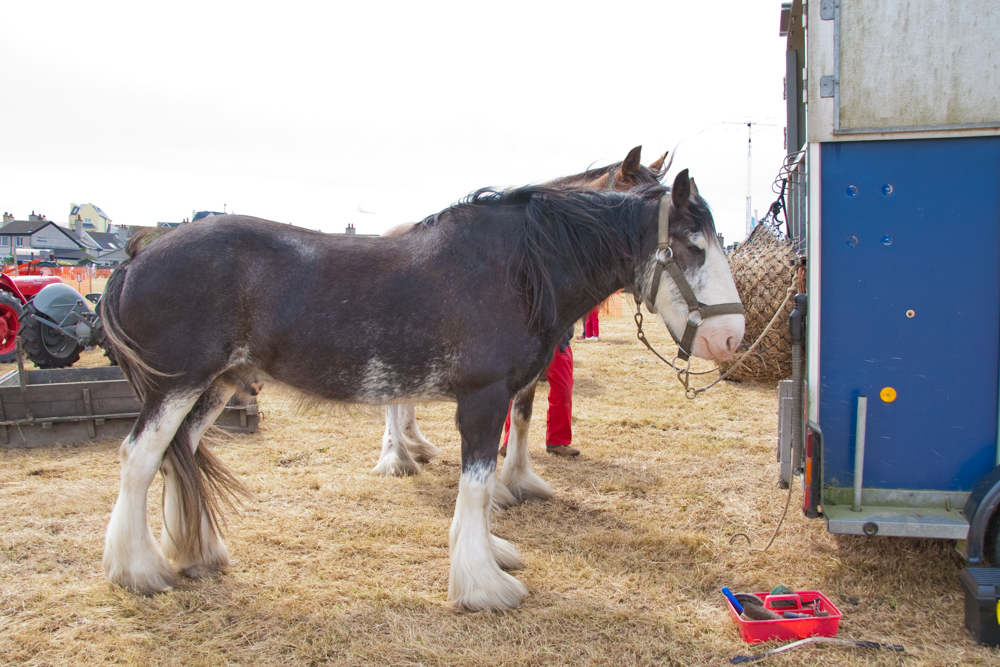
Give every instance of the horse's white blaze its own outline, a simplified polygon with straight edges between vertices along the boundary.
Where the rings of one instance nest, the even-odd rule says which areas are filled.
[[[166,401],[157,415],[147,422],[136,440],[129,435],[120,447],[121,470],[121,488],[107,529],[103,559],[103,565],[108,577],[112,582],[139,592],[148,593],[168,590],[174,581],[175,569],[163,555],[153,536],[148,523],[146,498],[148,489],[161,463],[163,454],[184,418],[200,396],[196,393]]]
[[[524,420],[517,410],[511,410],[511,424],[506,458],[498,476],[499,481],[521,502],[544,501],[552,498],[554,493],[550,486],[532,470],[528,452],[528,433],[530,422]]]
[[[404,411],[407,406],[389,405],[385,407],[386,417],[386,427],[383,437],[383,444],[380,459],[371,472],[383,476],[400,476],[419,473],[420,465],[415,461],[405,442],[400,416],[401,407]]]
[[[707,239],[701,234],[696,234],[689,239],[706,253],[705,261],[698,269],[684,273],[699,302],[706,304],[738,303],[740,299],[725,255],[715,239]],[[743,338],[746,320],[740,315],[731,314],[714,316],[704,320],[700,325],[690,352],[694,356],[723,362],[732,357]],[[665,271],[661,278],[655,307],[665,324],[678,339],[682,338],[688,319],[688,308],[673,279]],[[648,271],[651,279],[656,259],[650,262]]]
[[[173,561],[176,567],[191,578],[206,576],[216,570],[229,565],[229,556],[225,545],[203,509],[201,515],[200,533],[201,551],[181,552],[179,547],[174,541],[174,536],[179,536],[183,528],[183,517],[180,508],[180,493],[179,480],[165,460],[163,464],[164,478],[164,494],[163,498],[164,526],[161,536],[160,545],[165,556]],[[213,411],[203,416],[199,423],[190,426],[191,431],[189,435],[192,451],[196,451],[205,433],[223,411],[235,391],[228,387],[215,398],[219,402]]]
[[[489,609],[508,609],[520,606],[529,593],[523,584],[500,569],[494,547],[499,544],[489,532],[489,517],[495,480],[492,468],[481,464],[464,470],[461,476],[455,513],[449,534],[450,554],[449,601],[458,608],[474,611]],[[513,547],[498,554],[506,561],[510,561]]]

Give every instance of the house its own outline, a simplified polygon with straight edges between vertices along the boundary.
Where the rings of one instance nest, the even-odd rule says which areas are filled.
[[[114,251],[125,247],[125,242],[121,240],[117,234],[113,233],[107,233],[91,232],[87,234],[98,246],[98,252],[102,254]]]
[[[15,220],[9,215],[4,216],[6,223],[0,230],[0,256],[14,256],[18,251],[41,250],[51,251],[56,260],[77,262],[88,257],[94,258],[100,251],[100,245],[81,229],[82,223],[77,223],[71,231],[49,220],[44,216],[33,212],[27,220]]]
[[[104,233],[111,231],[111,227],[112,221],[102,209],[90,203],[80,205],[72,203],[68,221],[69,223],[69,228],[74,229],[74,222],[81,222],[83,231],[87,232],[94,231]]]
[[[191,221],[193,222],[201,220],[205,218],[216,216],[226,215],[228,214],[224,212],[208,211],[202,211],[198,212],[192,211],[192,216]]]

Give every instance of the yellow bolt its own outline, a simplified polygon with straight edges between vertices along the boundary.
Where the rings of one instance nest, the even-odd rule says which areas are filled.
[[[897,398],[897,393],[895,389],[891,387],[884,387],[880,392],[880,397],[884,402],[889,403],[893,402]]]

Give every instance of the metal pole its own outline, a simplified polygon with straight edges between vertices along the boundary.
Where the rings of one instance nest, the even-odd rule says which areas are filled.
[[[752,177],[752,123],[748,121],[748,152],[747,175],[746,215],[746,232],[748,236],[753,231],[751,213],[751,199]]]
[[[857,422],[855,444],[854,479],[854,485],[853,489],[854,493],[852,510],[859,513],[861,509],[863,477],[863,470],[865,447],[867,400],[867,396],[859,396],[857,407]]]

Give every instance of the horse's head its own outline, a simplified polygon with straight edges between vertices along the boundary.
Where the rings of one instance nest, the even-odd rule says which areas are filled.
[[[650,267],[647,283],[651,286],[645,297],[650,310],[658,313],[681,348],[692,356],[723,361],[732,357],[743,339],[745,322],[737,291],[708,206],[698,193],[696,185],[685,168],[675,179],[670,193],[661,200],[661,221],[667,206],[668,233],[668,248],[658,249],[656,262]]]

